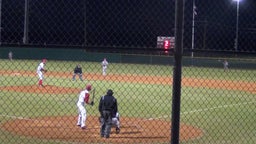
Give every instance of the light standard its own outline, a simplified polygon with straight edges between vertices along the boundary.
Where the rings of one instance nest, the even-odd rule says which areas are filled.
[[[0,0],[0,46],[2,43],[1,35],[2,37],[1,33],[2,35],[2,23],[1,25],[2,21],[2,0]]]
[[[195,26],[195,16],[197,15],[195,3],[195,0],[193,0],[193,10],[192,15],[193,13],[192,18],[192,45],[191,47],[192,51],[191,56],[193,59],[194,55],[193,51],[194,49],[194,40]]]
[[[235,45],[235,51],[239,50],[238,49],[238,45],[239,31],[239,2],[242,0],[232,0],[236,2],[237,14],[236,18],[237,16],[236,21],[236,30]]]

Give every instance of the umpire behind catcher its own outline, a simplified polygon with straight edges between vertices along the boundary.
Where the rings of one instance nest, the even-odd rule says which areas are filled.
[[[106,95],[101,97],[99,104],[99,108],[98,108],[102,118],[103,118],[103,120],[101,124],[101,128],[100,131],[101,137],[109,138],[110,136],[111,129],[112,125],[112,115],[114,111],[118,111],[117,101],[115,97],[113,95],[113,91],[110,89],[109,88]]]

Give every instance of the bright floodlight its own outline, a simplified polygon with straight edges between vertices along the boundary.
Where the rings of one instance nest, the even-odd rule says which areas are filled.
[[[232,0],[236,2],[237,10],[236,26],[236,36],[234,46],[235,44],[235,49],[237,52],[238,47],[238,43],[239,33],[239,5],[240,1],[243,1],[241,0]]]

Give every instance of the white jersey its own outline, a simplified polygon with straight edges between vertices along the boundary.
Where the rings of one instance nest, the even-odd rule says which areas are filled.
[[[42,71],[40,70],[43,69],[44,69],[44,63],[42,62],[38,65],[37,69],[37,73]]]
[[[104,61],[103,59],[102,64],[103,67],[107,67],[108,63],[105,59]]]
[[[89,102],[89,91],[88,90],[84,90],[80,92],[78,100],[77,105],[86,105],[84,104]]]
[[[223,62],[223,63],[226,68],[228,66],[228,62],[226,61]]]

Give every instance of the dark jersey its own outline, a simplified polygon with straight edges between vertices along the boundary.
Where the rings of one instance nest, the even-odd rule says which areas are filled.
[[[101,114],[104,110],[107,111],[111,111],[113,115],[114,114],[118,111],[117,102],[117,100],[112,96],[104,95],[106,96],[101,97],[100,103],[99,106],[99,111]]]
[[[77,66],[76,66],[74,70],[74,73],[78,73],[81,74],[82,72],[82,68]]]

